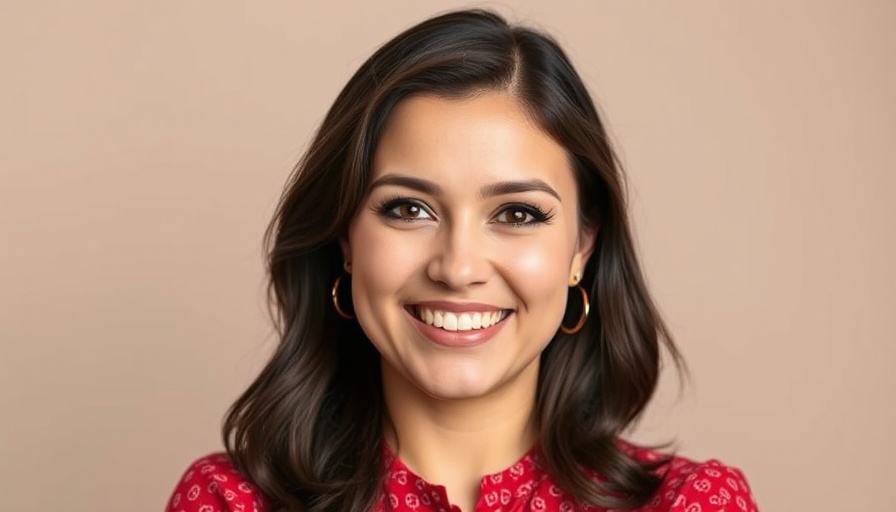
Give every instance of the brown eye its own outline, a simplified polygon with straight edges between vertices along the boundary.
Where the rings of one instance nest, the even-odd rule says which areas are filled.
[[[509,210],[507,216],[509,222],[516,223],[524,223],[530,221],[531,215],[524,211],[520,210]]]
[[[397,199],[389,201],[377,208],[378,213],[387,218],[405,221],[411,221],[431,219],[432,215],[425,205],[413,200],[403,199]]]
[[[545,223],[549,223],[552,217],[552,213],[546,213],[533,205],[520,204],[516,205],[510,205],[498,212],[494,222],[501,224],[506,224],[512,226],[532,226]]]
[[[397,216],[403,218],[415,218],[419,217],[422,212],[421,208],[419,206],[412,204],[404,204],[396,208],[397,212]]]
[[[534,216],[523,208],[508,208],[498,214],[498,222],[510,224],[528,224],[533,222],[536,220]]]

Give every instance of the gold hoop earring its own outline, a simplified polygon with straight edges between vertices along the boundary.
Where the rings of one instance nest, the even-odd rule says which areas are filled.
[[[347,273],[343,273],[338,276],[335,281],[331,290],[331,296],[334,307],[337,313],[343,318],[347,320],[354,320],[355,317],[347,313],[340,307],[338,293],[340,284],[343,276],[348,275]]]
[[[560,329],[564,334],[574,334],[580,331],[583,327],[586,321],[590,311],[590,304],[587,292],[581,285],[574,286],[580,291],[583,303],[582,310],[580,317],[575,325],[571,327],[565,327],[561,320]]]

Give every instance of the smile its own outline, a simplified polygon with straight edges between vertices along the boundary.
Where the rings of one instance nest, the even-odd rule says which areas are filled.
[[[412,309],[415,316],[421,321],[428,325],[447,331],[468,331],[489,328],[502,320],[508,315],[508,310],[454,312],[417,306]]]

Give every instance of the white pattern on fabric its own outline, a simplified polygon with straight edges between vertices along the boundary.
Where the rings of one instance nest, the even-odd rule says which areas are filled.
[[[660,471],[664,479],[655,496],[634,512],[706,512],[720,510],[759,511],[741,471],[714,460],[698,463],[676,456]],[[271,501],[240,473],[225,454],[214,454],[198,460],[188,468],[169,499],[167,512],[271,512]],[[577,506],[570,495],[563,491],[538,464],[536,451],[534,449],[505,471],[482,477],[480,498],[473,512],[519,512],[542,511],[578,512],[612,512],[602,508]],[[374,512],[460,512],[459,508],[449,504],[445,487],[428,483],[410,470],[386,448],[385,459],[389,465],[389,475],[384,482],[385,491]],[[622,443],[624,451],[640,461],[658,461],[662,454]]]

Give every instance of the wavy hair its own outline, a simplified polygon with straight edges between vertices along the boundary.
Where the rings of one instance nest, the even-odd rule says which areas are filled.
[[[385,476],[383,423],[386,414],[382,393],[379,355],[357,323],[339,317],[329,301],[330,286],[343,270],[338,241],[368,193],[372,156],[389,114],[402,99],[419,92],[455,98],[492,90],[514,96],[536,123],[568,152],[577,183],[581,223],[599,227],[594,250],[586,266],[582,282],[594,307],[583,329],[574,335],[558,333],[542,354],[536,405],[540,460],[555,481],[582,504],[621,508],[638,506],[651,497],[661,481],[655,470],[664,463],[636,461],[617,444],[618,435],[640,415],[656,387],[662,343],[678,364],[680,357],[648,293],[637,258],[627,217],[624,177],[598,113],[582,81],[559,45],[551,37],[529,28],[512,26],[491,11],[469,10],[438,15],[407,30],[382,46],[358,69],[333,103],[308,149],[295,168],[266,234],[270,298],[280,340],[266,367],[229,410],[222,427],[226,448],[237,465],[282,511],[371,511],[380,497]]]

